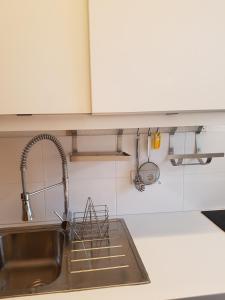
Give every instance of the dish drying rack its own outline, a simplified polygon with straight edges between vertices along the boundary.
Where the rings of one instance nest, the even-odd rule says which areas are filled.
[[[86,203],[85,212],[77,212],[73,214],[73,226],[74,238],[81,240],[94,240],[107,238],[109,235],[109,211],[107,205],[94,205],[92,200],[89,196]]]
[[[94,205],[92,199],[89,197],[86,203],[86,206],[84,212],[77,212],[73,214],[72,233],[70,259],[69,270],[70,274],[76,275],[76,274],[110,270],[115,269],[123,268],[126,266],[111,266],[110,264],[112,256],[110,254],[110,250],[122,246],[113,246],[110,244],[111,238],[110,240],[109,211],[107,205]],[[112,257],[118,257],[118,258],[126,256],[121,254]],[[102,251],[107,251],[103,256]]]

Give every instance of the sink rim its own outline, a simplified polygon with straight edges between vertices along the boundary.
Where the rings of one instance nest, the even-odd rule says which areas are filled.
[[[54,223],[56,224],[49,223],[51,224],[39,224],[35,225],[33,224],[25,225],[20,226],[0,227],[0,236],[2,236],[11,233],[29,232],[38,231],[49,231],[50,229],[58,231],[64,234],[64,232],[62,228],[60,223]]]

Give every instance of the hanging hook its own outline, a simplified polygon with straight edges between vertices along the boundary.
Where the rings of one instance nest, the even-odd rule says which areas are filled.
[[[141,136],[140,135],[140,128],[138,128],[137,131],[137,137]]]

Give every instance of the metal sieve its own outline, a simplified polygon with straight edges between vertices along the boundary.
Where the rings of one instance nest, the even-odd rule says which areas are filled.
[[[138,172],[142,179],[142,181],[144,184],[145,185],[149,185],[153,184],[158,181],[158,180],[160,176],[160,170],[158,166],[154,163],[150,161],[150,156],[151,138],[151,132],[149,128],[147,138],[147,152],[148,158],[147,162],[143,163],[139,168],[139,172]]]

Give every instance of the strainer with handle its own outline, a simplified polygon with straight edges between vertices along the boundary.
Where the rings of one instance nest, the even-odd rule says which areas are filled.
[[[151,131],[149,128],[148,132],[147,139],[147,150],[148,160],[140,166],[139,171],[139,175],[141,176],[143,184],[146,185],[151,185],[158,181],[158,180],[160,176],[160,171],[159,167],[155,163],[150,161],[150,156],[151,138]]]

